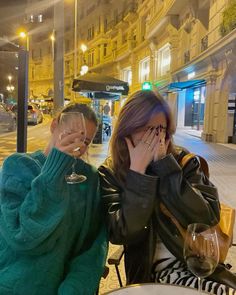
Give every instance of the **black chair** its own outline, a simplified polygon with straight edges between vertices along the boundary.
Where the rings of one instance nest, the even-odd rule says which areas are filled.
[[[116,270],[116,272],[118,279],[120,287],[123,287],[123,283],[122,282],[120,273],[119,268],[120,263],[124,254],[124,250],[123,246],[120,246],[108,259],[108,264],[110,265],[114,265]]]

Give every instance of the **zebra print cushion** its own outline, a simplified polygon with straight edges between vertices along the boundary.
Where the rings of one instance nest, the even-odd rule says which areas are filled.
[[[191,273],[188,269],[186,265],[173,257],[174,258],[170,258],[162,259],[158,261],[153,265],[152,280],[158,283],[163,283],[174,284],[198,289],[198,278]],[[236,290],[232,289],[225,285],[214,282],[206,278],[207,279],[202,279],[202,291],[207,292],[211,294],[222,295],[236,295]]]

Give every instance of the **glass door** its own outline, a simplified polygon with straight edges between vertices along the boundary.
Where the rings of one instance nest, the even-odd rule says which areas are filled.
[[[194,89],[193,94],[192,113],[192,128],[198,130],[202,130],[203,128],[204,118],[205,100],[205,96],[206,88],[204,85],[203,87],[197,88]]]

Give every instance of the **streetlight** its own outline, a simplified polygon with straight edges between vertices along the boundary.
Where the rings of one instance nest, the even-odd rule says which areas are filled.
[[[87,50],[87,46],[85,44],[81,44],[81,46],[80,47],[83,53],[84,54]]]
[[[54,62],[54,58],[55,44],[55,31],[54,29],[50,37],[51,41],[52,49],[52,59]]]
[[[6,88],[9,93],[12,93],[14,91],[15,87],[12,85],[7,85],[7,87]]]
[[[12,76],[10,75],[8,76],[9,84],[11,84],[12,78]]]
[[[25,39],[26,39],[26,50],[29,51],[29,35],[25,32],[23,31],[19,33],[20,38]]]
[[[83,65],[81,66],[80,75],[83,75],[87,73],[88,71],[88,65],[87,67],[85,57],[84,55],[87,50],[87,46],[85,44],[81,44],[80,48],[82,51],[83,55],[82,57],[83,61]]]
[[[10,74],[8,77],[8,82],[10,83],[6,86],[6,90],[10,93],[9,94],[10,99],[13,92],[14,92],[15,88],[12,84],[12,77]]]

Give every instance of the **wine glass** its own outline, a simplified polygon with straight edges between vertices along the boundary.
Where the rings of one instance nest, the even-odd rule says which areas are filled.
[[[213,273],[219,261],[219,249],[217,235],[215,229],[205,224],[198,223],[194,223],[188,225],[184,243],[184,257],[186,262],[189,269],[198,279],[198,286],[199,294],[201,294],[202,284],[202,279],[208,276]]]
[[[81,137],[81,142],[82,144],[85,140],[86,136],[86,131],[85,120],[83,114],[80,112],[67,112],[63,113],[63,111],[60,116],[60,120],[59,123],[62,134],[61,132],[60,136],[61,136],[75,132],[81,132],[82,136]],[[87,178],[85,175],[77,174],[75,170],[76,162],[76,158],[74,154],[74,162],[72,165],[72,172],[70,175],[66,175],[65,178],[67,183],[70,184],[74,184],[84,182]],[[80,149],[79,145],[73,152],[78,152]]]

